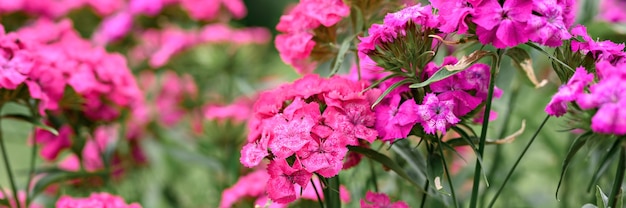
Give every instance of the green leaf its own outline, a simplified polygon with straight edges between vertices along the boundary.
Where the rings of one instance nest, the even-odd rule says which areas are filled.
[[[391,150],[395,152],[407,162],[409,166],[410,170],[412,170],[414,177],[416,177],[418,183],[421,184],[425,183],[427,179],[427,174],[425,171],[427,168],[426,160],[420,152],[414,151],[411,146],[410,142],[403,140],[398,140],[391,146]],[[429,187],[424,187],[427,188]]]
[[[384,165],[389,168],[401,177],[410,183],[423,193],[429,194],[424,187],[419,184],[408,175],[401,166],[396,163],[391,159],[385,155],[371,149],[357,146],[348,146],[348,149],[353,152],[356,152],[374,160]]]
[[[372,109],[378,104],[392,91],[396,88],[400,86],[408,83],[411,82],[411,79],[407,79],[409,78],[405,79],[395,83],[385,90],[372,105],[371,107]]]
[[[340,182],[339,179],[339,175],[336,176],[328,179],[326,184],[326,188],[324,188],[323,193],[324,191],[326,207],[335,207],[339,208],[341,207],[341,203],[339,193]]]
[[[9,200],[5,198],[1,198],[3,199],[0,199],[0,205],[3,205],[9,207],[11,206]]]
[[[568,65],[564,63],[564,62],[555,57],[551,54],[546,51],[542,48],[534,43],[530,42],[526,43],[526,45],[528,45],[533,48],[541,52],[548,57],[554,61],[555,61],[564,67],[572,72],[575,72],[575,70]]]
[[[339,50],[337,55],[333,64],[332,71],[331,69],[330,76],[331,76],[337,73],[339,69],[342,65],[346,54],[351,44],[351,42],[353,38],[346,38],[342,43]]]
[[[441,181],[443,177],[444,170],[443,169],[443,165],[442,156],[436,153],[433,153],[428,155],[427,165],[428,169],[428,173],[429,181],[431,181],[436,190],[443,193],[446,193],[441,185]]]
[[[460,134],[462,138],[466,140],[467,144],[468,144],[471,146],[481,167],[485,167],[480,155],[477,148],[469,135],[463,130],[457,127],[454,127],[453,125],[452,129],[456,132]],[[486,174],[485,169],[482,169],[481,172],[485,181],[486,186],[489,187],[489,182]],[[476,138],[476,141],[478,141],[478,138]]]
[[[52,127],[48,126],[41,121],[42,120],[32,116],[21,114],[6,114],[1,117],[0,118],[3,119],[12,119],[29,123],[39,128],[47,131],[55,135],[56,136],[58,136],[58,131]]]
[[[596,203],[598,208],[608,208],[608,198],[606,195],[599,186],[596,186]]]
[[[538,81],[533,68],[532,60],[530,56],[527,51],[519,47],[515,47],[507,50],[505,54],[512,59],[512,63],[516,69],[525,74],[528,79],[535,88],[539,88],[544,86],[547,84],[547,80]]]
[[[600,165],[592,177],[592,179],[588,185],[587,190],[591,192],[593,185],[597,184],[598,181],[603,174],[609,169],[610,165],[613,160],[617,156],[617,152],[619,149],[620,144],[620,140],[618,138],[613,144],[609,151],[605,154],[601,160]]]
[[[448,65],[444,66],[436,72],[433,75],[423,82],[410,85],[410,88],[419,88],[424,87],[434,82],[444,79],[462,71],[485,56],[492,53],[488,51],[481,50],[477,50],[472,53],[468,56],[463,56],[456,64],[452,65]]]
[[[562,168],[557,188],[555,197],[558,199],[558,193],[563,180],[571,161],[577,152],[586,144],[592,133],[593,132],[586,132],[575,139],[575,140],[569,149],[565,159],[564,160],[562,166]]]
[[[87,177],[98,176],[102,177],[107,175],[108,173],[100,171],[101,172],[87,172],[83,171],[75,172],[61,171],[47,174],[36,182],[31,192],[30,198],[32,199],[36,196],[42,192],[49,186],[53,184],[74,179],[86,178]]]

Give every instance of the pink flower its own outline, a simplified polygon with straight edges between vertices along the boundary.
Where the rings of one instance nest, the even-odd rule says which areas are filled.
[[[250,168],[259,165],[260,163],[263,159],[264,158],[269,155],[267,149],[267,144],[263,144],[263,142],[260,142],[256,143],[249,143],[243,146],[241,153],[240,162],[245,166]]]
[[[417,112],[418,106],[413,99],[406,100],[401,104],[401,96],[398,94],[392,96],[387,103],[382,103],[376,106],[375,110],[376,112],[376,128],[380,136],[382,141],[387,141],[392,142],[398,139],[406,138],[415,124],[419,122],[419,118]]]
[[[334,25],[340,21],[344,17],[349,16],[350,12],[350,7],[345,4],[342,0],[304,0],[300,2],[301,7],[307,8],[304,10],[304,14],[320,23],[321,24],[327,27]]]
[[[560,87],[558,92],[555,94],[550,102],[546,107],[545,110],[549,115],[556,116],[560,116],[564,115],[567,111],[567,104],[572,101],[576,100],[578,96],[584,93],[584,88],[593,81],[594,75],[588,72],[582,67],[577,67],[576,71],[568,83]]]
[[[58,208],[71,208],[94,207],[104,207],[127,208],[141,208],[141,205],[137,204],[138,203],[126,204],[123,198],[103,192],[104,193],[93,193],[87,198],[75,198],[68,196],[63,196],[57,201],[55,206]]]
[[[286,158],[298,151],[305,145],[312,140],[310,133],[312,128],[315,124],[315,122],[312,118],[308,117],[296,118],[292,120],[287,120],[281,115],[277,115],[275,118],[270,120],[268,125],[273,127],[272,133],[272,137],[269,142],[269,147],[275,156],[282,159]]]
[[[397,201],[399,202],[392,203],[387,195],[383,193],[376,193],[368,191],[366,195],[365,199],[361,199],[360,202],[361,208],[381,208],[385,207],[392,208],[409,208],[409,207],[406,203],[402,201]]]
[[[430,0],[433,7],[438,9],[438,14],[442,23],[439,29],[443,32],[450,33],[455,32],[459,34],[465,34],[469,28],[465,20],[474,10],[473,6],[466,0]]]
[[[143,14],[151,16],[157,15],[162,9],[165,5],[166,2],[161,0],[130,0],[128,5],[130,13],[135,14]]]
[[[584,42],[580,42],[576,40],[572,40],[571,45],[572,51],[576,51],[580,52],[584,54],[591,54],[592,57],[598,61],[606,60],[612,62],[626,56],[623,51],[624,47],[625,47],[623,43],[618,44],[608,40],[602,41],[597,41],[593,39],[589,36],[585,27],[586,26],[578,25],[572,28],[571,33],[574,37],[581,36]]]
[[[266,170],[262,169],[261,170],[257,170],[247,175],[240,177],[238,181],[233,185],[222,192],[222,196],[219,207],[222,208],[228,208],[233,206],[237,202],[244,197],[255,197],[264,196],[266,189],[266,184],[270,177]]]
[[[49,161],[55,160],[61,151],[67,148],[71,147],[72,142],[70,138],[73,134],[72,130],[69,125],[64,125],[58,130],[59,134],[60,135],[56,136],[49,132],[41,129],[37,129],[34,134],[35,143],[43,146],[40,151],[41,157]]]
[[[503,5],[500,5],[497,0],[483,0],[479,5],[475,7],[474,21],[477,25],[476,33],[480,42],[483,44],[492,44],[497,48],[513,47],[528,40],[528,36],[525,32],[527,25],[527,21],[531,16],[532,6],[532,1],[526,0],[506,0]]]
[[[181,7],[185,9],[188,13],[191,18],[197,20],[212,20],[216,18],[219,14],[220,4],[221,6],[221,0],[180,0]]]
[[[299,74],[307,74],[313,71],[315,66],[314,63],[309,60],[308,59],[316,43],[313,40],[313,35],[305,32],[295,33],[281,34],[276,36],[275,43],[276,47],[279,52],[281,59],[286,63],[293,66]]]
[[[453,112],[454,106],[454,102],[450,100],[441,100],[434,94],[430,93],[425,96],[422,104],[418,106],[418,114],[425,132],[429,134],[435,134],[437,130],[445,134],[447,128],[451,125],[458,123],[461,120],[455,116]]]
[[[281,16],[279,22],[276,27],[277,30],[284,33],[296,33],[305,32],[317,28],[321,24],[319,21],[309,17],[306,13],[308,12],[306,7],[304,3],[300,3],[286,12],[287,13]]]
[[[309,181],[312,176],[312,174],[301,168],[299,163],[295,162],[292,168],[286,161],[282,160],[273,160],[268,166],[267,170],[270,175],[270,179],[267,184],[267,192],[269,197],[274,201],[280,203],[288,203],[294,201],[296,198],[296,192],[294,188],[294,184],[297,184],[304,188],[305,188]]]
[[[569,5],[565,5],[562,3],[574,3],[572,2],[557,2],[557,0],[545,0],[541,1],[533,1],[533,9],[538,15],[533,14],[528,22],[528,26],[530,35],[529,39],[533,41],[547,46],[556,47],[560,46],[563,41],[572,37],[568,31],[569,25],[565,24],[568,22],[566,14],[564,10]]]
[[[240,19],[246,16],[247,12],[247,10],[243,1],[241,0],[222,0],[223,7],[224,6],[236,19]]]
[[[378,134],[372,127],[373,127],[376,121],[375,113],[371,111],[369,103],[363,99],[358,101],[351,101],[345,102],[343,108],[329,107],[324,112],[323,116],[327,125],[335,130],[343,133],[344,134],[342,143],[349,145],[358,145],[358,139],[363,139],[371,143],[377,138]]]
[[[626,15],[623,11],[623,7],[624,9],[626,7],[626,3],[622,1],[616,0],[602,0],[604,1],[600,1],[599,16],[602,19],[609,22],[622,22],[626,21]]]
[[[93,35],[93,39],[96,44],[101,45],[105,45],[113,41],[119,40],[125,36],[130,30],[132,26],[133,16],[131,13],[123,11],[114,15],[105,18],[96,30]]]
[[[348,150],[345,145],[341,145],[341,139],[343,135],[337,132],[336,132],[325,138],[316,137],[304,146],[297,154],[299,157],[302,165],[307,172],[316,172],[325,177],[329,178],[337,175],[343,166],[343,160]]]

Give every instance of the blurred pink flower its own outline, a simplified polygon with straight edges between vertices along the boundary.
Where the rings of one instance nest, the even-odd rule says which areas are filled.
[[[89,197],[85,198],[74,198],[70,196],[61,196],[57,202],[55,206],[58,208],[72,208],[97,207],[106,208],[104,207],[127,208],[141,208],[141,204],[135,203],[127,204],[123,198],[103,192],[104,193],[92,193]]]
[[[392,208],[409,208],[409,207],[406,203],[402,201],[397,201],[399,202],[392,203],[387,195],[383,193],[376,193],[368,191],[366,195],[365,199],[361,199],[360,202],[361,208],[381,208],[385,207]]]
[[[123,11],[107,17],[103,20],[94,33],[92,38],[97,45],[105,45],[109,43],[120,39],[127,35],[130,30],[132,26],[133,16],[130,12]]]
[[[46,130],[38,129],[34,132],[34,140],[36,144],[42,145],[40,152],[41,157],[49,161],[55,160],[61,151],[67,148],[71,147],[72,142],[71,138],[73,134],[71,127],[67,125],[63,125],[59,130],[59,134],[58,137]]]

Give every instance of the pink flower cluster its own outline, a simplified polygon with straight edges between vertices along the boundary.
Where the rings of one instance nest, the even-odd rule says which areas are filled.
[[[330,27],[338,23],[343,17],[347,17],[350,12],[350,7],[345,4],[342,0],[301,0],[298,4],[287,13],[280,18],[280,21],[276,27],[277,30],[284,33],[276,36],[275,44],[283,61],[288,64],[294,67],[298,73],[303,74],[311,73],[315,67],[315,63],[308,59],[316,44],[313,30],[321,26],[326,27]]]
[[[368,54],[375,50],[377,46],[381,47],[386,44],[395,42],[393,41],[407,35],[407,30],[412,29],[413,25],[417,25],[421,26],[421,30],[431,29],[439,26],[440,22],[438,17],[432,13],[433,8],[429,5],[421,6],[421,3],[405,8],[397,12],[387,14],[384,19],[383,24],[373,24],[368,31],[369,36],[365,37],[360,37],[361,41],[358,46],[359,53]]]
[[[325,177],[332,177],[336,175],[342,170],[344,157],[348,151],[347,145],[355,146],[360,144],[359,139],[369,142],[373,142],[377,138],[378,134],[374,127],[376,121],[375,114],[370,108],[372,101],[378,96],[375,91],[360,92],[366,88],[365,82],[354,82],[340,77],[322,78],[316,75],[308,75],[290,84],[284,85],[276,89],[262,93],[254,106],[254,116],[249,123],[249,133],[248,142],[241,151],[241,163],[247,167],[253,167],[257,165],[265,158],[269,158],[268,172],[271,178],[267,185],[267,191],[271,200],[281,203],[287,203],[294,200],[296,194],[293,190],[294,183],[304,187],[314,172]]]
[[[247,11],[244,4],[241,0],[131,0],[128,5],[118,10],[117,9],[115,14],[109,15],[105,18],[94,33],[93,38],[96,43],[105,44],[120,39],[128,34],[133,26],[133,20],[135,16],[142,15],[146,15],[153,16],[159,13],[165,6],[179,4],[183,9],[187,11],[190,17],[195,20],[199,20],[210,21],[216,19],[220,14],[222,4],[229,13],[236,18],[242,18],[246,15]]]
[[[479,40],[483,44],[492,44],[497,48],[513,47],[521,43],[525,43],[529,40],[548,46],[556,47],[561,45],[563,40],[569,39],[571,36],[568,31],[574,20],[574,0],[537,0],[533,1],[525,0],[508,0],[504,1],[492,0],[473,1],[469,0],[454,0],[450,1],[440,0],[431,0],[433,7],[437,8],[440,19],[442,23],[439,29],[444,32],[449,33],[454,32],[462,34],[467,33],[470,27],[466,22],[471,22],[476,24],[476,34]]]
[[[581,110],[590,110],[595,113],[591,119],[591,130],[597,133],[605,134],[626,135],[626,112],[622,110],[622,106],[626,103],[626,87],[622,84],[626,78],[626,63],[620,62],[614,65],[607,61],[600,61],[596,63],[597,80],[594,83],[594,75],[590,73],[583,67],[579,67],[567,84],[560,87],[558,92],[553,97],[551,101],[546,107],[546,111],[549,115],[556,116],[563,116],[567,111],[567,105],[574,102]]]
[[[148,64],[152,67],[156,68],[164,66],[173,56],[183,51],[199,44],[216,43],[234,43],[238,45],[251,44],[265,44],[272,38],[268,30],[264,28],[255,28],[235,29],[223,24],[212,24],[204,26],[201,30],[190,30],[188,31],[173,27],[167,27],[161,30],[151,29],[144,31],[139,36],[141,41],[139,45],[131,50],[129,55],[132,59],[134,64],[142,61],[148,59]]]
[[[270,178],[270,176],[266,170],[261,169],[253,172],[245,176],[239,178],[239,180],[232,186],[223,191],[221,201],[219,207],[224,208],[232,207],[238,202],[246,197],[252,197],[256,198],[255,205],[264,206],[267,202],[268,198],[266,194],[266,185]],[[316,189],[321,198],[323,199],[322,186],[318,179],[313,180],[315,188],[314,188],[309,181],[308,184],[297,197],[300,199],[317,200]],[[344,202],[350,202],[350,194],[344,186],[340,186],[340,199]],[[271,203],[270,208],[284,208],[288,207],[288,204],[284,203]],[[300,193],[301,189],[300,185],[295,185],[294,188],[296,193]]]
[[[141,204],[135,203],[127,204],[123,198],[103,192],[104,193],[93,193],[87,198],[75,198],[68,196],[62,196],[56,203],[55,207],[60,208],[83,208],[87,207],[116,208],[141,208]]]
[[[425,96],[421,104],[417,104],[413,98],[408,98],[404,93],[409,91],[408,85],[400,86],[387,95],[380,104],[375,107],[377,120],[376,126],[382,141],[393,141],[396,139],[406,138],[415,124],[420,123],[427,134],[434,134],[439,130],[443,135],[449,127],[461,121],[461,118],[473,111],[482,103],[487,99],[490,74],[490,67],[485,64],[479,63],[471,66],[465,70],[445,79],[433,83],[429,86],[430,90]],[[426,66],[424,70],[427,76],[431,76],[442,67],[436,65],[432,62]],[[458,60],[454,57],[446,57],[441,66],[455,64]],[[380,85],[382,90],[386,89],[392,84],[399,81],[399,78],[389,80]],[[496,87],[494,97],[499,97],[502,92]]]
[[[599,18],[609,22],[616,23],[622,23],[626,21],[626,13],[623,12],[623,8],[626,8],[626,2],[625,2],[618,0],[601,0],[603,1],[599,1],[600,5],[599,11],[598,14]]]
[[[52,0],[39,0],[35,1],[27,0],[0,0],[0,13],[4,14],[18,12],[24,12],[33,15],[49,18],[58,18],[67,15],[70,11],[81,8],[86,7],[92,8],[94,12],[99,15],[104,16],[110,15],[125,5],[125,0],[109,0],[105,1],[97,0],[68,0],[64,1]]]
[[[361,199],[360,202],[361,208],[384,208],[382,207],[389,208],[409,208],[409,207],[405,202],[401,201],[396,202],[392,203],[388,196],[386,194],[382,193],[376,193],[368,191],[366,195],[365,199]]]

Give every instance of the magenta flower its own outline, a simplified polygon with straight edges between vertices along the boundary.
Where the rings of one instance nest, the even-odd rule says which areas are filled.
[[[386,194],[382,193],[376,193],[368,191],[366,195],[365,199],[361,199],[360,202],[361,208],[384,208],[382,207],[391,208],[409,208],[409,207],[405,202],[401,201],[396,202],[392,203],[388,196]]]
[[[127,204],[123,198],[103,192],[104,193],[93,193],[87,198],[75,198],[68,196],[62,196],[56,203],[55,207],[60,208],[71,208],[94,207],[104,207],[127,208],[142,208],[138,203]]]
[[[442,32],[449,33],[455,32],[459,34],[465,34],[469,27],[465,21],[465,20],[474,10],[473,6],[466,0],[430,0],[433,7],[438,9],[438,14],[442,23],[439,28]]]
[[[265,193],[267,181],[268,181],[270,177],[266,170],[262,169],[253,172],[247,175],[240,177],[236,183],[222,192],[219,208],[229,208],[236,204],[240,200],[245,197],[258,197],[264,195]]]
[[[586,27],[581,25],[578,25],[572,28],[571,33],[574,36],[581,36],[584,42],[580,42],[576,40],[572,40],[571,45],[572,51],[576,51],[580,52],[584,54],[590,54],[598,61],[606,60],[607,61],[612,62],[618,59],[626,56],[626,55],[623,51],[624,47],[625,47],[623,43],[618,44],[613,42],[609,40],[601,41],[597,41],[590,37],[587,32]]]
[[[576,71],[568,83],[560,87],[558,92],[555,94],[550,102],[546,107],[545,110],[549,115],[556,116],[560,116],[564,115],[567,111],[567,105],[568,103],[577,99],[577,97],[584,93],[584,88],[592,82],[594,78],[593,74],[589,73],[582,67],[577,67]]]
[[[375,110],[376,112],[376,129],[378,132],[382,141],[387,141],[392,142],[398,139],[406,138],[415,124],[420,121],[417,112],[418,106],[412,98],[401,103],[401,96],[398,94],[392,96],[387,103],[382,103],[376,106]]]
[[[567,22],[564,9],[569,5],[564,5],[565,1],[560,3],[555,0],[544,0],[542,1],[533,1],[533,9],[537,14],[533,14],[528,22],[528,27],[530,36],[529,39],[533,41],[547,46],[556,47],[562,45],[562,41],[571,38],[571,34],[567,31],[570,25],[565,24]]]
[[[477,25],[476,33],[480,42],[483,44],[492,44],[497,48],[513,47],[528,40],[528,34],[525,33],[527,25],[527,20],[531,17],[532,7],[532,1],[528,0],[506,0],[503,5],[499,5],[498,0],[483,0],[479,5],[475,7],[474,21]]]
[[[342,0],[302,0],[299,6],[305,8],[304,13],[306,15],[310,18],[315,20],[321,24],[327,27],[334,25],[340,21],[344,17],[349,16],[350,12],[350,7],[345,4]]]
[[[626,15],[623,11],[623,7],[624,9],[626,7],[626,3],[622,1],[618,0],[602,0],[604,1],[600,1],[599,16],[602,19],[606,21],[615,23],[620,22],[622,22],[626,21]]]
[[[40,153],[42,157],[46,160],[51,161],[55,160],[61,151],[65,149],[70,148],[72,143],[70,138],[73,134],[72,130],[70,126],[65,125],[60,128],[58,137],[49,132],[41,129],[37,129],[34,134],[34,140],[36,144],[41,144],[42,146]]]
[[[340,142],[345,145],[358,145],[358,139],[363,139],[369,142],[373,142],[378,135],[376,130],[372,129],[375,123],[375,114],[370,109],[367,101],[360,100],[360,101],[345,102],[343,108],[329,107],[324,112],[323,116],[327,125],[335,130],[343,133],[343,140]]]
[[[447,128],[451,125],[458,123],[461,120],[455,116],[453,112],[454,106],[454,102],[450,100],[442,100],[438,98],[435,94],[429,93],[424,98],[423,104],[418,106],[418,112],[417,112],[420,117],[420,122],[423,127],[425,132],[429,134],[435,134],[438,130],[445,134]]]
[[[300,161],[305,170],[312,173],[316,172],[325,177],[329,178],[337,175],[343,166],[343,160],[348,150],[345,146],[341,144],[341,139],[344,135],[338,132],[336,132],[325,138],[314,137],[313,141],[306,144],[297,154],[300,159]]]
[[[294,184],[297,184],[304,188],[305,188],[309,181],[312,176],[312,174],[303,169],[297,161],[291,166],[284,160],[274,160],[269,164],[267,169],[270,176],[270,179],[267,184],[267,192],[269,197],[274,201],[278,203],[288,203],[294,201],[296,198],[296,192],[294,188]]]
[[[124,11],[108,17],[103,20],[96,30],[93,35],[93,40],[99,45],[105,45],[113,41],[117,41],[127,35],[132,27],[133,15],[130,13]]]

